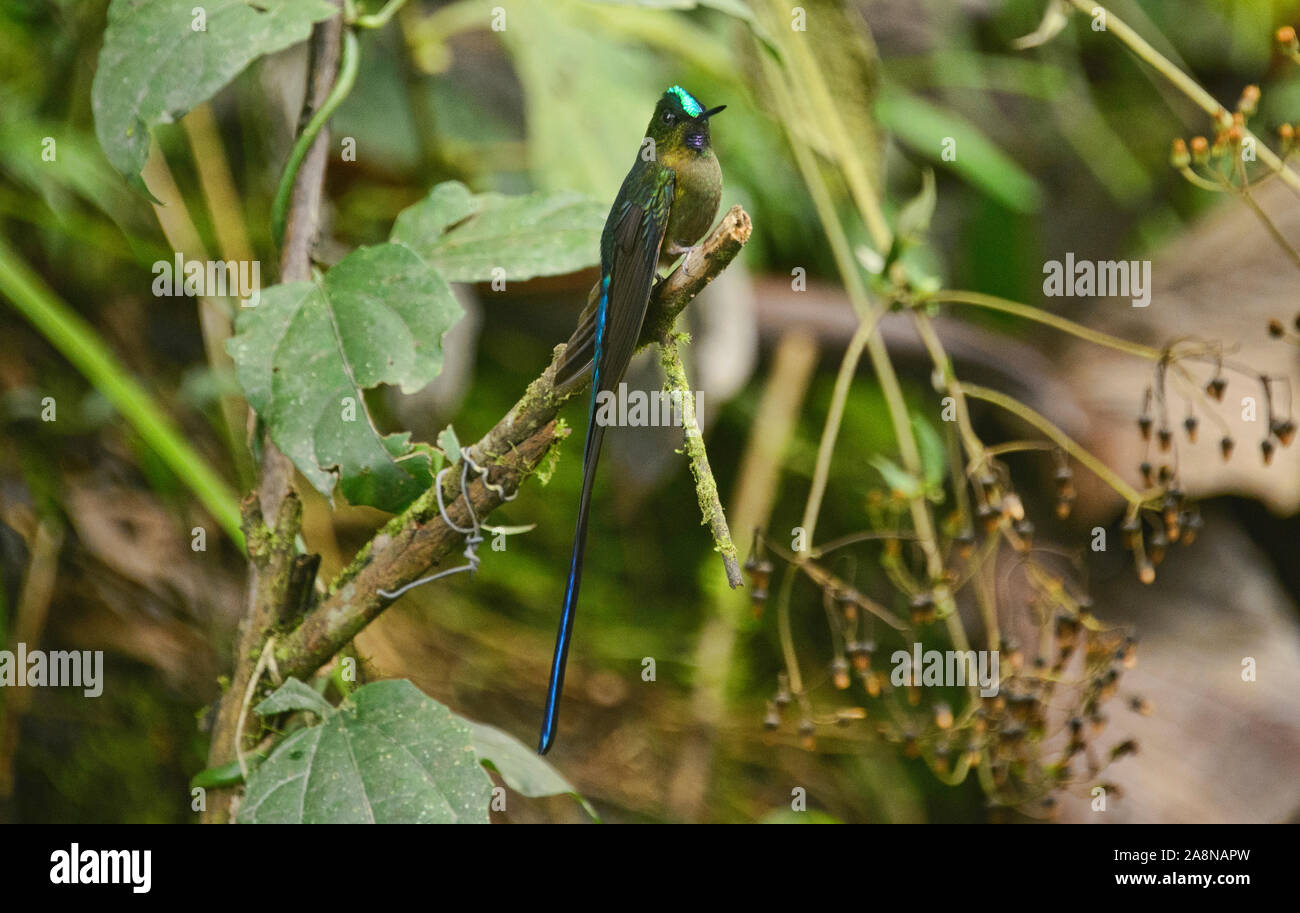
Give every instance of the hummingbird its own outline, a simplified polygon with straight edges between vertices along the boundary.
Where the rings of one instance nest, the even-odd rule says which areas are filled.
[[[569,575],[551,669],[538,752],[544,755],[554,742],[568,650],[579,592],[590,498],[605,428],[595,418],[599,393],[615,391],[628,366],[639,339],[657,269],[667,269],[678,257],[688,254],[713,223],[719,206],[722,182],[720,167],[711,145],[709,120],[726,106],[707,109],[686,90],[674,84],[660,97],[634,164],[624,180],[609,213],[601,235],[601,275],[555,370],[554,387],[565,387],[593,369],[588,426],[583,459],[583,475]]]

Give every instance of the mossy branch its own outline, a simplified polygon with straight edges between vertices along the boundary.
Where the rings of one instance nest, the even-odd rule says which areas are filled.
[[[703,524],[709,526],[717,550],[721,556],[730,587],[734,589],[744,585],[736,549],[732,540],[719,496],[717,484],[711,469],[698,420],[694,395],[690,388],[680,354],[679,345],[689,339],[683,334],[671,334],[661,342],[661,363],[666,377],[665,388],[673,397],[674,405],[680,402],[680,411],[684,433],[684,451],[689,460],[695,483]]]
[[[283,676],[305,678],[323,665],[394,601],[379,591],[394,592],[451,558],[458,561],[466,536],[453,527],[469,527],[470,511],[481,521],[515,493],[524,480],[537,471],[553,448],[569,432],[556,419],[563,404],[589,387],[589,379],[557,390],[553,376],[564,346],[558,346],[548,367],[488,433],[467,449],[473,462],[487,471],[486,477],[470,472],[467,491],[462,491],[460,466],[444,475],[442,492],[447,518],[438,509],[437,492],[431,488],[372,538],[330,585],[322,600],[291,630],[276,638],[276,660]],[[679,313],[735,258],[752,231],[750,218],[739,206],[729,211],[715,230],[670,275],[654,286],[641,345],[667,338]],[[736,562],[719,505],[709,511],[721,525],[722,538],[718,538],[718,527],[709,519],[725,561]],[[739,583],[739,567],[728,566],[728,580]],[[697,438],[701,464],[692,459],[693,467],[708,464]]]

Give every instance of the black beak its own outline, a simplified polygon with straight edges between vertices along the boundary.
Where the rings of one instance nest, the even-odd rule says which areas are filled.
[[[704,119],[708,119],[724,110],[728,106],[723,105],[705,111],[700,116]]]

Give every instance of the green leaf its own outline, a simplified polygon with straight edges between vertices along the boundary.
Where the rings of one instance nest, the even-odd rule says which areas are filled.
[[[438,434],[437,442],[449,464],[454,464],[461,459],[461,447],[453,427],[449,426]]]
[[[252,61],[306,39],[314,23],[338,14],[338,8],[324,0],[259,0],[255,5],[245,0],[206,0],[200,5],[191,0],[112,0],[91,94],[97,135],[111,164],[141,190],[145,189],[139,174],[148,155],[150,128],[177,120],[225,86]],[[204,31],[195,31],[196,8],[205,11]]]
[[[937,201],[936,187],[933,170],[926,167],[922,173],[922,189],[900,209],[896,222],[896,234],[901,238],[913,241],[921,240],[928,231]]]
[[[975,125],[953,112],[894,87],[882,92],[876,104],[876,113],[882,125],[895,134],[899,140],[920,154],[956,172],[966,181],[1017,212],[1035,211],[1041,205],[1042,191],[1037,181],[1003,152]],[[954,156],[951,161],[944,161],[943,153],[947,139],[953,140]]]
[[[319,694],[305,683],[295,678],[289,678],[281,687],[253,708],[255,713],[264,717],[296,710],[312,712],[323,719],[333,712],[333,707]]]
[[[744,22],[773,55],[780,59],[780,53],[771,34],[759,20],[749,5],[742,0],[593,0],[604,5],[630,6],[653,9],[678,10],[692,10],[698,8],[709,8],[729,15]]]
[[[568,781],[563,778],[553,767],[534,751],[510,735],[492,726],[466,720],[471,730],[471,741],[474,751],[481,762],[497,772],[511,789],[530,797],[571,794],[593,818],[599,820],[595,811]]]
[[[381,384],[396,384],[408,393],[417,391],[439,375],[443,363],[442,335],[464,315],[447,282],[415,253],[398,243],[354,250],[318,281],[276,285],[263,291],[260,305],[240,312],[236,335],[226,343],[247,399],[267,426],[275,443],[323,495],[331,496],[336,479],[349,502],[369,505],[391,512],[400,511],[431,484],[427,452],[413,451],[408,434],[381,436],[365,409],[362,390]]]
[[[913,413],[911,417],[911,422],[918,444],[925,482],[928,489],[933,489],[942,485],[947,475],[947,453],[941,437],[934,427],[923,416]]]
[[[480,282],[501,278],[518,282],[538,276],[567,274],[599,263],[600,237],[608,207],[575,193],[538,193],[514,197],[493,193],[474,195],[460,182],[445,182],[434,187],[427,198],[399,213],[390,240],[406,245],[437,267],[448,280],[456,282]]]
[[[918,497],[924,491],[921,482],[905,470],[884,456],[876,455],[871,458],[870,462],[880,473],[891,490],[906,498]]]
[[[237,819],[242,823],[488,823],[492,784],[471,746],[471,728],[442,705],[424,695],[408,681],[373,682],[357,690],[318,725],[298,731],[285,740],[250,777]]]

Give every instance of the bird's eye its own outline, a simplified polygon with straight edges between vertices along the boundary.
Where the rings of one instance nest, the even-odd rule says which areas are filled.
[[[664,111],[661,118],[664,124],[669,125],[674,124],[677,118],[675,114],[671,111]]]

